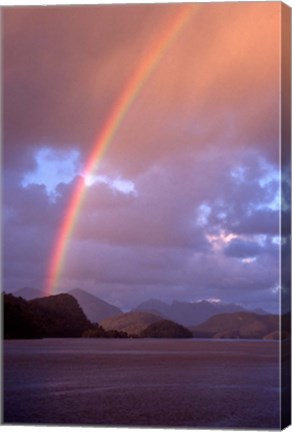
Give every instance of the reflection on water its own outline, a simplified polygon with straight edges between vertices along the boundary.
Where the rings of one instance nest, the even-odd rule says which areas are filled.
[[[279,428],[279,402],[278,343],[264,341],[157,340],[129,339],[125,340],[87,339],[49,339],[30,341],[4,341],[4,423],[27,423],[97,425],[172,426],[252,428]]]

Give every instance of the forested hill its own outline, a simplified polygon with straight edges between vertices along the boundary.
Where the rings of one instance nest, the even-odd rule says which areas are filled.
[[[3,304],[4,308],[4,339],[19,339],[49,337],[80,337],[91,325],[74,297],[67,294],[61,294],[27,301],[20,297],[16,297],[11,294],[4,294]]]
[[[200,338],[230,338],[253,339],[277,339],[280,337],[279,330],[279,316],[275,315],[261,315],[249,312],[236,312],[238,313],[223,314],[219,314],[210,318],[202,324],[191,328],[193,332],[194,337]]]

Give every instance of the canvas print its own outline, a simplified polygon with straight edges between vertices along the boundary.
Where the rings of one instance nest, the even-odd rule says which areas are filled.
[[[9,425],[55,425],[230,429],[281,429],[290,424],[290,251],[291,79],[290,8],[280,2],[225,2],[219,3],[127,4],[79,6],[2,7],[2,218],[3,222],[2,285],[2,376],[2,423]]]

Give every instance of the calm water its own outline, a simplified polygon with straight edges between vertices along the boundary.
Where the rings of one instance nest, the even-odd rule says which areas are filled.
[[[279,428],[278,342],[250,341],[164,340],[156,340],[48,339],[32,341],[4,341],[4,423],[14,423],[100,425],[164,426],[214,428]]]

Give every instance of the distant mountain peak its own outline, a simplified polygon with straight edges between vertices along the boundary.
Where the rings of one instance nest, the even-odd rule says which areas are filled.
[[[164,305],[168,306],[168,304],[159,299],[151,298],[151,299],[143,301],[143,302],[139,304],[139,306],[144,305],[161,305],[166,306]]]
[[[17,290],[12,293],[13,295],[17,297],[21,297],[26,300],[31,300],[37,298],[41,298],[46,296],[41,290],[31,287],[24,287],[22,288]]]
[[[222,304],[222,300],[217,298],[210,298],[206,299],[206,301],[212,304],[218,305],[216,304]]]
[[[92,322],[96,322],[98,323],[103,320],[107,318],[121,313],[121,310],[117,307],[84,290],[79,288],[75,288],[68,292],[78,301],[80,306],[83,310],[88,319]]]
[[[203,299],[197,301],[191,302],[176,300],[174,300],[170,305],[158,300],[151,300],[143,302],[134,309],[161,315],[167,319],[171,320],[185,326],[196,325],[205,321],[212,316],[219,313],[217,312],[237,312],[245,309],[239,305],[233,304],[226,304],[218,299]]]

